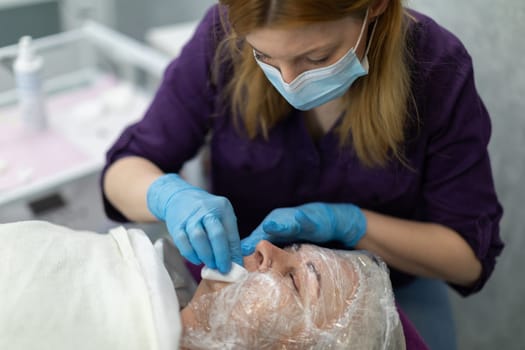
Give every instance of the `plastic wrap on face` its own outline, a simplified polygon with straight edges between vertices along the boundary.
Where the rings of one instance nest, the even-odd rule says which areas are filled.
[[[229,284],[204,281],[206,292],[199,296],[199,290],[186,310],[192,316],[186,320],[182,342],[183,349],[405,349],[405,343],[401,325],[395,305],[387,268],[381,260],[367,252],[330,250],[312,245],[296,245],[282,250],[266,242],[261,242],[253,255],[245,258],[245,265],[250,273],[238,282]]]

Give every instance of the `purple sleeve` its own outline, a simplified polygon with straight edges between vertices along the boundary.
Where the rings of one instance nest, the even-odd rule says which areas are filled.
[[[106,164],[102,173],[101,180],[109,166],[120,158],[131,156],[143,157],[151,161],[166,173],[179,172],[184,162],[192,158],[203,144],[208,130],[215,99],[215,90],[210,82],[211,66],[214,55],[220,21],[218,14],[218,6],[213,6],[207,13],[197,28],[191,40],[186,44],[178,58],[171,62],[165,72],[163,80],[152,102],[142,120],[128,127],[106,154]],[[127,220],[107,199],[102,190],[105,212],[112,220],[123,221]]]
[[[455,285],[450,285],[464,296],[480,290],[486,282],[493,270],[498,256],[504,246],[499,235],[499,224],[503,211],[496,194],[487,147],[490,139],[491,125],[488,113],[476,90],[472,62],[470,57],[461,43],[450,34],[447,41],[427,43],[435,47],[428,50],[439,57],[427,57],[422,60],[433,61],[423,79],[427,82],[423,92],[426,103],[424,109],[420,111],[424,116],[425,127],[423,131],[428,139],[423,177],[423,196],[425,217],[428,221],[444,225],[457,231],[469,244],[482,265],[481,278],[472,286],[467,288]]]

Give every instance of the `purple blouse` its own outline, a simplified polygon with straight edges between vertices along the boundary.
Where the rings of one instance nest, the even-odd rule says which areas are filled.
[[[487,147],[491,132],[490,118],[476,90],[471,58],[459,40],[428,17],[413,12],[418,21],[411,24],[409,38],[412,55],[412,90],[417,106],[417,124],[415,109],[411,108],[407,140],[403,148],[413,170],[393,160],[383,168],[364,168],[350,148],[340,150],[337,137],[333,129],[316,142],[310,137],[300,111],[296,110],[270,131],[268,140],[261,138],[250,140],[234,126],[230,109],[219,96],[228,75],[229,66],[222,67],[222,79],[215,85],[209,79],[215,50],[222,33],[217,6],[212,6],[178,58],[171,63],[151,105],[142,120],[128,127],[107,153],[107,167],[120,158],[132,155],[146,157],[167,173],[179,172],[184,162],[194,157],[210,133],[211,171],[211,192],[228,197],[234,207],[241,237],[247,236],[273,208],[301,205],[312,201],[333,202],[348,202],[373,211],[401,218],[442,224],[459,232],[473,249],[483,266],[482,276],[472,288],[454,286],[463,296],[478,291],[486,282],[503,247],[499,234],[499,223],[503,210],[496,196]],[[106,214],[114,220],[125,221],[125,217],[104,198]],[[413,277],[392,269],[391,274],[394,286],[405,283]]]

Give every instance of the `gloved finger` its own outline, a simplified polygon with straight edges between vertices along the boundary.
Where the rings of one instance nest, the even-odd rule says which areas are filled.
[[[214,254],[209,240],[206,232],[200,220],[195,222],[188,222],[186,225],[186,230],[188,233],[189,241],[199,259],[207,266],[212,269],[217,269]]]
[[[174,244],[178,249],[181,255],[193,264],[197,265],[201,264],[201,260],[199,259],[192,246],[187,236],[186,231],[182,228],[177,229],[169,229],[170,235],[172,236]]]
[[[243,256],[247,256],[253,254],[258,243],[262,240],[267,240],[268,236],[266,232],[265,233],[261,226],[260,224],[249,236],[241,240],[241,246],[242,254]]]
[[[302,237],[299,238],[308,238],[304,236],[316,231],[317,229],[317,224],[302,210],[300,209],[295,212],[294,216],[295,222],[297,222]]]
[[[231,255],[229,249],[227,236],[224,227],[218,217],[211,214],[209,214],[204,217],[202,221],[208,237],[215,260],[216,266],[219,271],[224,274],[228,273],[231,268]]]
[[[277,239],[280,237],[286,240],[290,238],[286,236],[294,236],[300,232],[298,224],[295,219],[295,213],[297,209],[293,208],[281,208],[273,211],[263,220],[262,225],[263,230],[269,235]]]
[[[238,230],[235,214],[234,214],[232,209],[231,215],[226,215],[229,213],[225,213],[223,217],[223,222],[225,231],[226,231],[229,249],[231,256],[231,260],[241,266],[244,266],[243,261],[243,257],[241,249],[240,236]]]
[[[272,237],[275,239],[280,239],[295,238],[301,231],[301,227],[299,223],[292,216],[291,218],[285,218],[288,220],[284,220],[281,218],[277,221],[272,220],[264,221],[262,226],[264,231],[271,237]],[[272,238],[269,239],[273,241]]]

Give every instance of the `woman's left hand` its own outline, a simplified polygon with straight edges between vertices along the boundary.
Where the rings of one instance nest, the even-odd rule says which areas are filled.
[[[366,233],[366,219],[363,213],[357,206],[350,204],[332,204],[316,202],[290,208],[279,208],[272,211],[250,235],[241,241],[242,254],[246,256],[252,254],[258,242],[262,240],[267,240],[274,243],[290,243],[301,241],[320,243],[332,241],[339,241],[349,248],[353,248]]]

